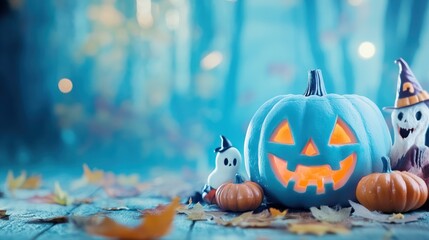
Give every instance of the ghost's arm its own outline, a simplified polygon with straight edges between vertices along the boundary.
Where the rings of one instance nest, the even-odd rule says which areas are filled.
[[[410,170],[413,167],[421,169],[429,157],[429,151],[425,151],[428,149],[427,148],[426,146],[422,147],[418,147],[414,144],[406,153],[404,156],[399,159],[397,164],[394,168],[395,170],[406,171]]]
[[[406,171],[408,171],[412,167],[411,163],[408,158],[407,158],[406,155],[403,156],[397,160],[397,164],[393,167],[393,170]]]
[[[422,173],[424,178],[429,178],[429,149],[426,145],[424,148],[425,149],[423,154],[422,167]]]

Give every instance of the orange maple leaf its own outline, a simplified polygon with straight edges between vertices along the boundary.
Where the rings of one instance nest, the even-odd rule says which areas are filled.
[[[122,225],[107,217],[102,219],[99,223],[86,226],[86,231],[91,234],[96,235],[107,237],[123,239],[151,239],[163,237],[165,235],[169,232],[176,213],[176,208],[180,205],[179,198],[175,198],[171,203],[164,208],[157,212],[150,212],[146,214],[144,219],[141,224],[136,227],[132,228]]]
[[[40,187],[41,183],[41,176],[39,175],[35,175],[37,176],[31,176],[27,178],[21,187],[23,189],[36,189]]]
[[[282,211],[279,210],[275,208],[269,208],[269,212],[271,213],[271,216],[280,218],[284,218],[286,215],[288,211],[287,209]]]
[[[100,184],[103,182],[104,176],[104,171],[100,170],[97,170],[91,171],[87,164],[83,164],[84,176],[84,180],[85,178],[87,182],[93,184]]]

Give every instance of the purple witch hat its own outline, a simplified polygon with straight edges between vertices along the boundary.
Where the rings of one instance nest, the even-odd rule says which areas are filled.
[[[399,72],[397,86],[397,91],[395,103],[394,107],[387,107],[383,109],[389,110],[401,108],[411,106],[416,104],[422,102],[429,100],[429,94],[423,89],[411,70],[408,65],[406,61],[399,57],[395,62],[399,67]]]

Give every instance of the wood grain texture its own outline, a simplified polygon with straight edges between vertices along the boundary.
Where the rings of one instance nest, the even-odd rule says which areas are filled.
[[[89,185],[72,191],[69,183],[77,177],[59,174],[58,178],[52,172],[49,178],[44,179],[44,188],[37,190],[17,190],[14,197],[9,194],[4,198],[0,198],[0,209],[6,209],[10,216],[9,220],[0,220],[0,239],[30,239],[45,240],[58,239],[62,240],[87,239],[105,239],[100,237],[92,236],[70,223],[58,224],[31,224],[27,221],[39,218],[46,218],[60,216],[88,216],[101,213],[129,226],[136,226],[141,220],[140,210],[153,208],[160,204],[169,203],[170,199],[155,197],[147,193],[139,197],[120,199],[109,198],[101,187]],[[429,214],[426,210],[422,210],[424,217],[421,221],[404,224],[392,224],[366,223],[364,227],[354,227],[348,235],[327,235],[320,237],[309,235],[295,235],[287,232],[285,227],[273,229],[262,229],[230,227],[220,226],[211,221],[189,221],[185,215],[176,215],[171,232],[162,239],[206,239],[223,240],[244,239],[248,240],[281,239],[358,239],[427,239],[429,235]],[[56,179],[60,180],[63,189],[68,191],[70,195],[76,198],[93,198],[93,203],[67,206],[63,206],[52,204],[30,203],[26,199],[36,194],[41,195],[48,194]],[[129,208],[127,210],[115,211],[108,211],[104,208],[121,206]],[[291,215],[297,211],[289,211]],[[311,216],[307,212],[304,216]]]

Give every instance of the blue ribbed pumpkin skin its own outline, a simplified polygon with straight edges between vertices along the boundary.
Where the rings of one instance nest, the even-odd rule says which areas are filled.
[[[358,181],[363,177],[373,172],[378,172],[382,170],[381,156],[388,156],[391,146],[391,138],[386,124],[381,113],[374,103],[367,98],[357,95],[346,95],[328,94],[323,96],[283,95],[269,100],[258,109],[251,121],[246,134],[244,150],[244,158],[246,169],[252,181],[259,183],[270,201],[276,202],[292,208],[308,208],[312,206],[328,205],[332,206],[338,204],[344,206],[348,205],[348,200],[356,200],[355,193]],[[325,184],[325,194],[316,194],[316,186],[310,185],[304,193],[294,191],[294,182],[290,182],[286,187],[278,180],[269,161],[268,154],[272,154],[286,160],[288,164],[288,168],[293,165],[315,166],[326,165],[334,166],[352,153],[356,153],[357,160],[354,172],[344,186],[336,190],[332,189],[332,183]],[[357,143],[343,146],[329,146],[329,139],[336,121],[337,117],[341,118],[354,133]],[[294,140],[294,145],[287,145],[270,142],[270,137],[280,123],[288,120]],[[320,154],[312,157],[305,156],[301,154],[303,148],[310,138],[314,141]]]

